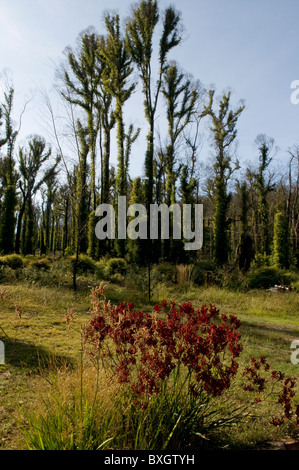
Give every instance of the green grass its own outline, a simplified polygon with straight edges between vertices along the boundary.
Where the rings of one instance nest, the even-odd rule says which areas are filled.
[[[42,283],[26,282],[16,279],[9,283],[2,283],[0,287],[5,293],[4,299],[0,301],[0,339],[5,342],[6,364],[0,367],[0,449],[17,449],[24,448],[24,440],[19,428],[16,424],[20,420],[21,409],[34,407],[38,393],[47,389],[41,385],[51,368],[53,354],[60,364],[74,364],[80,358],[80,327],[88,319],[91,306],[90,288],[98,282],[94,277],[80,277],[76,294],[70,289],[69,278],[57,285],[46,285],[44,274],[42,272]],[[273,293],[261,290],[252,290],[241,292],[215,287],[192,287],[185,289],[172,285],[164,285],[160,283],[155,286],[153,293],[154,301],[166,299],[180,303],[191,300],[194,305],[215,304],[222,313],[238,315],[242,322],[241,328],[243,348],[241,362],[245,363],[251,356],[265,355],[272,366],[292,376],[299,377],[299,366],[293,365],[290,360],[291,353],[290,346],[292,341],[299,338],[299,292]],[[261,421],[251,429],[246,425],[231,430],[219,438],[223,445],[234,447],[260,446],[262,442],[277,439],[293,431],[285,427],[281,429],[266,427],[265,422]],[[108,284],[106,296],[114,303],[124,300],[134,302],[136,307],[150,312],[151,306],[147,304],[145,292],[139,290],[131,279],[120,284]],[[67,327],[65,318],[68,308],[74,308],[76,330]],[[19,320],[16,310],[16,304],[21,314],[21,320]],[[244,398],[235,396],[236,403]]]

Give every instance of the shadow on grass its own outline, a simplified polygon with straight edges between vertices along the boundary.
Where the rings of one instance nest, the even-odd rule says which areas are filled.
[[[242,326],[243,334],[247,334],[249,337],[253,333],[257,337],[267,337],[272,340],[283,341],[287,340],[288,341],[292,341],[299,338],[299,329],[290,328],[284,327],[284,328],[279,325],[275,326],[272,324],[267,325],[265,324],[259,324],[242,319]]]
[[[28,369],[31,371],[37,371],[41,369],[50,369],[54,364],[59,367],[63,365],[74,366],[74,361],[66,355],[57,354],[39,346],[37,346],[32,343],[26,343],[16,340],[10,340],[7,338],[0,338],[3,341],[5,349],[5,365],[10,365],[17,368]]]

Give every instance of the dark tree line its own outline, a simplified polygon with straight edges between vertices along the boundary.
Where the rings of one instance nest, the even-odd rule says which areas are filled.
[[[28,143],[17,150],[16,145],[19,130],[12,119],[14,93],[13,86],[5,92],[0,110],[0,253],[44,254],[50,253],[75,254],[77,260],[81,252],[95,259],[108,255],[127,258],[130,262],[145,265],[149,262],[188,263],[202,257],[210,258],[219,266],[229,265],[247,272],[254,257],[271,257],[272,262],[283,268],[298,267],[299,191],[299,147],[289,148],[289,163],[283,176],[273,173],[275,155],[274,140],[262,134],[256,137],[255,166],[242,169],[234,154],[239,119],[245,108],[243,102],[233,109],[230,91],[216,99],[215,90],[205,91],[200,82],[185,72],[170,56],[182,42],[183,29],[181,15],[171,6],[162,12],[156,0],[143,0],[132,8],[130,17],[123,26],[119,14],[107,13],[105,19],[105,31],[101,35],[90,29],[81,34],[77,49],[68,48],[63,66],[60,70],[60,96],[69,111],[73,135],[75,161],[70,165],[60,145],[53,115],[53,126],[58,145],[57,155],[43,137],[35,135],[28,138]],[[183,242],[174,239],[170,231],[170,240],[116,239],[98,240],[94,232],[97,223],[96,210],[99,204],[112,204],[116,209],[116,226],[119,219],[116,205],[118,196],[126,196],[127,204],[143,204],[149,210],[151,204],[204,204],[204,246],[199,252],[185,252]],[[142,91],[146,131],[144,174],[134,179],[130,178],[130,164],[134,144],[141,134],[140,129],[126,121],[126,110],[139,85]],[[204,168],[204,157],[200,152],[201,132],[201,122],[209,123],[214,160]],[[162,108],[167,131],[164,137],[159,135],[156,122]],[[117,166],[111,165],[113,143],[117,151]]]

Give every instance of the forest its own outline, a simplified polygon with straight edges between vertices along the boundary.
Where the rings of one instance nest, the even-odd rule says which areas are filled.
[[[290,364],[290,343],[298,337],[299,238],[299,145],[290,142],[283,161],[278,161],[275,138],[262,132],[256,136],[249,164],[240,163],[238,156],[238,126],[247,105],[245,100],[235,103],[232,90],[219,92],[184,70],[174,58],[177,47],[185,47],[183,16],[173,5],[162,11],[157,0],[143,0],[132,6],[131,15],[125,20],[114,12],[105,12],[103,32],[90,27],[79,34],[75,45],[66,47],[53,79],[55,95],[64,114],[58,113],[47,92],[43,94],[43,110],[52,139],[33,132],[21,146],[18,141],[24,112],[15,119],[15,90],[12,82],[4,82],[0,110],[0,338],[5,346],[6,363],[0,361],[0,388],[4,391],[0,433],[3,448],[26,448],[38,450],[111,449],[157,450],[201,448],[259,448],[275,439],[298,435],[299,408],[290,404],[295,394],[294,363]],[[135,225],[135,239],[120,237],[97,238],[98,207],[112,205],[117,224],[121,218],[117,201],[125,196],[127,207],[140,204],[150,213],[150,207],[191,206],[191,231],[197,231],[196,206],[203,206],[203,244],[199,250],[185,250],[187,239],[175,237],[174,213],[169,211],[169,238],[142,236],[140,224]],[[278,396],[273,408],[262,408],[262,419],[249,428],[247,408],[249,401],[255,408],[266,397]],[[233,392],[224,400],[240,370],[236,360],[242,352],[240,328],[245,345],[242,359],[241,392]],[[126,117],[136,106],[136,95],[146,123],[142,128]],[[132,176],[136,158],[144,170],[139,176]],[[16,417],[21,392],[27,408]],[[278,404],[283,406],[284,415],[272,416]],[[77,318],[81,334],[69,328]],[[55,350],[51,365],[42,362]],[[88,353],[87,366],[82,367],[84,354]],[[274,431],[264,422],[270,416]],[[86,321],[87,302],[93,301]],[[248,399],[246,393],[256,392],[255,399]],[[19,423],[20,433],[16,435],[15,420]],[[269,353],[271,366],[265,359],[264,353]],[[145,224],[150,234],[149,214]],[[282,387],[275,396],[274,386]],[[127,222],[134,220],[128,211]],[[230,424],[238,426],[230,433]],[[194,303],[203,305],[195,310]]]
[[[205,260],[210,268],[228,266],[233,270],[248,271],[253,260],[285,269],[298,267],[298,223],[299,148],[291,142],[287,150],[286,167],[278,172],[275,166],[275,140],[261,133],[256,138],[255,164],[241,168],[235,153],[239,117],[247,109],[242,103],[234,109],[230,90],[217,99],[215,90],[206,90],[200,82],[181,69],[178,63],[168,58],[182,40],[182,16],[171,7],[161,14],[155,2],[142,2],[124,28],[118,14],[107,13],[105,20],[106,32],[102,35],[88,31],[80,34],[76,48],[66,50],[64,62],[56,70],[60,98],[65,102],[72,131],[72,158],[65,154],[59,139],[56,120],[49,102],[48,107],[52,113],[52,128],[57,141],[54,149],[42,136],[32,134],[22,148],[17,148],[18,128],[12,117],[15,92],[12,85],[6,89],[1,107],[0,214],[0,252],[4,255],[12,253],[27,255],[37,254],[86,255],[95,260],[106,256],[125,259],[137,265],[165,262],[181,264]],[[98,241],[95,234],[96,208],[101,204],[116,204],[118,196],[126,196],[128,204],[181,204],[204,204],[204,242],[202,250],[191,254],[183,251],[182,244],[173,239],[156,241],[151,251],[142,241],[114,240]],[[134,124],[125,122],[125,109],[137,87],[142,87],[144,113],[147,124],[144,158],[144,174],[132,179],[130,175],[130,162],[135,141],[141,138],[140,131]],[[208,161],[201,153],[202,129],[206,122],[209,128],[209,140],[214,157]],[[157,112],[163,120],[166,136],[156,129]],[[117,153],[117,167],[111,165],[111,152]]]

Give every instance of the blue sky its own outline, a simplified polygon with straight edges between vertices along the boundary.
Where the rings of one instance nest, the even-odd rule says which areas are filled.
[[[299,79],[299,30],[298,26],[299,0],[172,0],[171,4],[181,11],[185,30],[183,44],[170,56],[207,87],[214,83],[218,94],[228,88],[233,89],[232,104],[237,105],[240,99],[245,99],[246,107],[238,123],[239,159],[244,162],[257,160],[257,153],[253,145],[257,134],[262,133],[274,138],[281,151],[277,156],[277,165],[287,160],[287,148],[299,143],[299,106],[291,103],[291,82]],[[116,9],[124,19],[129,12],[131,2],[115,0],[0,0],[0,70],[9,69],[12,73],[16,96],[16,117],[27,97],[38,87],[49,88],[54,78],[54,64],[58,63],[66,46],[74,46],[79,33],[92,24],[100,34],[103,30],[102,22],[103,10]],[[21,138],[34,133],[41,134],[38,97],[32,100],[24,117]],[[144,124],[143,117],[142,100],[136,100],[132,115],[140,126]],[[133,175],[142,173],[142,158],[136,158],[136,163],[130,166]],[[160,8],[164,8],[171,2],[160,0]]]

